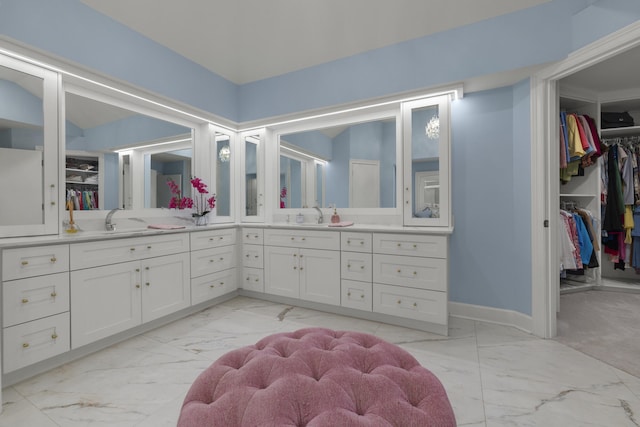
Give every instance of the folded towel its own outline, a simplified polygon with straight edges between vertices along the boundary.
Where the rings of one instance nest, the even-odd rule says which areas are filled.
[[[354,224],[353,221],[343,221],[341,222],[328,224],[329,227],[345,227],[350,226]]]
[[[160,224],[151,224],[153,225],[148,225],[148,228],[153,229],[161,229],[165,230],[178,229],[182,229],[186,227],[183,225]]]

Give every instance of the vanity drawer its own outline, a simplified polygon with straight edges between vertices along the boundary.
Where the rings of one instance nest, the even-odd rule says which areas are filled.
[[[367,282],[371,282],[372,278],[372,256],[370,253],[350,252],[341,252],[341,278],[346,279],[355,280]]]
[[[197,277],[229,269],[235,266],[235,246],[226,246],[224,247],[200,250],[191,252],[191,277]]]
[[[264,230],[259,228],[242,228],[242,244],[263,244],[264,240]]]
[[[236,243],[236,228],[230,228],[228,229],[220,229],[203,231],[193,232],[190,233],[191,237],[191,250],[195,250],[212,248],[233,245]]]
[[[447,258],[447,236],[433,235],[388,234],[380,233],[373,234],[373,252],[383,254],[402,255],[422,257]]]
[[[341,306],[368,311],[372,311],[372,284],[370,283],[348,280],[341,280]]]
[[[264,291],[264,270],[259,268],[243,267],[243,273],[241,283],[242,290],[243,289],[263,293]]]
[[[189,251],[189,238],[188,233],[172,233],[164,235],[119,239],[77,244],[71,245],[71,270],[76,270],[148,258],[185,252]]]
[[[191,279],[191,304],[194,305],[224,295],[233,291],[237,288],[235,284],[236,279],[235,276],[236,269],[230,269],[219,272]]]
[[[69,270],[69,245],[52,245],[47,246],[10,249],[6,249],[2,251],[2,280],[8,280],[19,279],[55,273],[65,272]]]
[[[447,324],[447,298],[445,292],[433,291],[400,287],[374,283],[373,286],[373,311],[379,313],[434,323],[439,324]]]
[[[369,233],[345,232],[341,232],[341,251],[367,252],[371,253],[372,249],[372,235]]]
[[[441,291],[447,291],[447,264],[445,259],[423,258],[373,254],[373,281],[379,283],[406,286],[414,288]]]
[[[3,373],[10,372],[63,353],[70,350],[70,337],[69,312],[10,327],[4,329],[3,350]]]
[[[11,281],[3,283],[3,326],[7,327],[49,316],[69,311],[69,272],[48,275]]]
[[[249,245],[243,244],[242,251],[242,262],[244,267],[263,268],[264,263],[263,260],[263,245]]]
[[[340,233],[333,231],[293,230],[264,230],[264,241],[271,246],[278,246],[302,248],[324,249],[329,250],[340,250]]]

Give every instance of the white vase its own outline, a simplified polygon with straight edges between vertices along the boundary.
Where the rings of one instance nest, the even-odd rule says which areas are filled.
[[[194,216],[194,222],[196,226],[206,226],[208,223],[208,214],[204,214],[206,215],[198,216]]]

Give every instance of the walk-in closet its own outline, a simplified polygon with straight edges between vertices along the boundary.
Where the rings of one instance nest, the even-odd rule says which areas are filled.
[[[551,172],[551,179],[559,185],[557,246],[559,275],[557,340],[633,375],[640,374],[636,361],[640,346],[637,326],[640,322],[640,137],[640,48],[635,48],[559,80],[559,98],[558,145],[552,145],[558,156],[558,174]]]

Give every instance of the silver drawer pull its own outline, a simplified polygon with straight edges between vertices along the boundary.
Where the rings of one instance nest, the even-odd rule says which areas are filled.
[[[140,272],[140,269],[138,268],[137,267],[135,271],[137,272]]]
[[[401,273],[401,269],[397,269],[397,273]]]
[[[135,248],[130,248],[130,251],[135,251]]]
[[[300,267],[301,272],[303,269],[303,267]]]
[[[22,261],[21,264],[23,266],[24,266],[28,265],[28,261],[24,260],[26,261]]]
[[[347,267],[350,268],[351,268],[351,264],[348,264]]]
[[[361,269],[364,269],[365,268],[364,264],[362,267],[361,265]]]
[[[246,281],[250,281],[250,277],[248,277],[247,276]]]
[[[136,284],[136,288],[140,289],[138,288],[140,288],[140,284]]]
[[[397,300],[397,304],[401,304],[401,300]]]
[[[223,240],[224,238],[225,237],[221,236],[220,235],[219,240]]]
[[[417,307],[417,303],[415,301],[413,304],[413,307]]]
[[[304,241],[307,239],[304,237],[302,237],[301,240]]]
[[[417,275],[417,272],[415,271],[414,270],[413,275]]]
[[[292,242],[294,239],[294,237],[291,237]]]
[[[349,240],[347,240],[347,244],[351,244],[351,241]]]
[[[149,270],[150,268],[151,267],[147,266],[146,265],[145,270]]]
[[[215,262],[215,260],[214,259],[210,259],[210,262]]]
[[[296,270],[297,268],[298,267],[294,266],[293,269]]]
[[[54,333],[51,335],[52,340],[53,339],[54,340],[58,338],[58,335]]]
[[[417,248],[417,244],[413,244],[413,248]]]
[[[349,298],[351,296],[351,292],[348,292],[347,295]]]
[[[49,295],[53,298],[55,298],[57,295],[58,294],[54,291]]]
[[[246,254],[246,257],[249,258],[250,256],[250,254]]]
[[[256,259],[260,257],[257,255],[255,255],[254,258],[256,258]]]
[[[222,261],[225,259],[222,257],[220,257],[219,260]]]
[[[361,241],[360,244],[363,245],[364,243],[364,241]]]
[[[218,283],[222,286],[224,285],[224,282],[222,282]]]
[[[151,249],[153,247],[149,245],[148,247],[147,245],[147,249]]]
[[[145,282],[146,287],[147,286],[150,286],[150,282]]]
[[[54,263],[58,260],[57,259],[55,256],[53,257],[49,260],[53,263]]]
[[[365,295],[363,294],[361,294],[361,298],[364,299]]]
[[[257,278],[256,277],[255,282],[259,282],[259,279]]]
[[[303,254],[300,254],[300,258],[304,257],[303,256]]]
[[[215,239],[212,237],[208,239],[210,240],[208,241],[212,241]]]
[[[397,243],[397,247],[401,247],[401,243]]]
[[[245,237],[248,238],[250,237],[248,233]]]
[[[26,298],[24,298],[20,301],[24,304],[25,304],[29,302],[30,301]]]
[[[210,284],[210,288],[212,288],[212,289],[216,286],[212,284],[211,286]]]
[[[27,348],[29,347],[29,343],[23,343],[22,346],[23,348]]]

